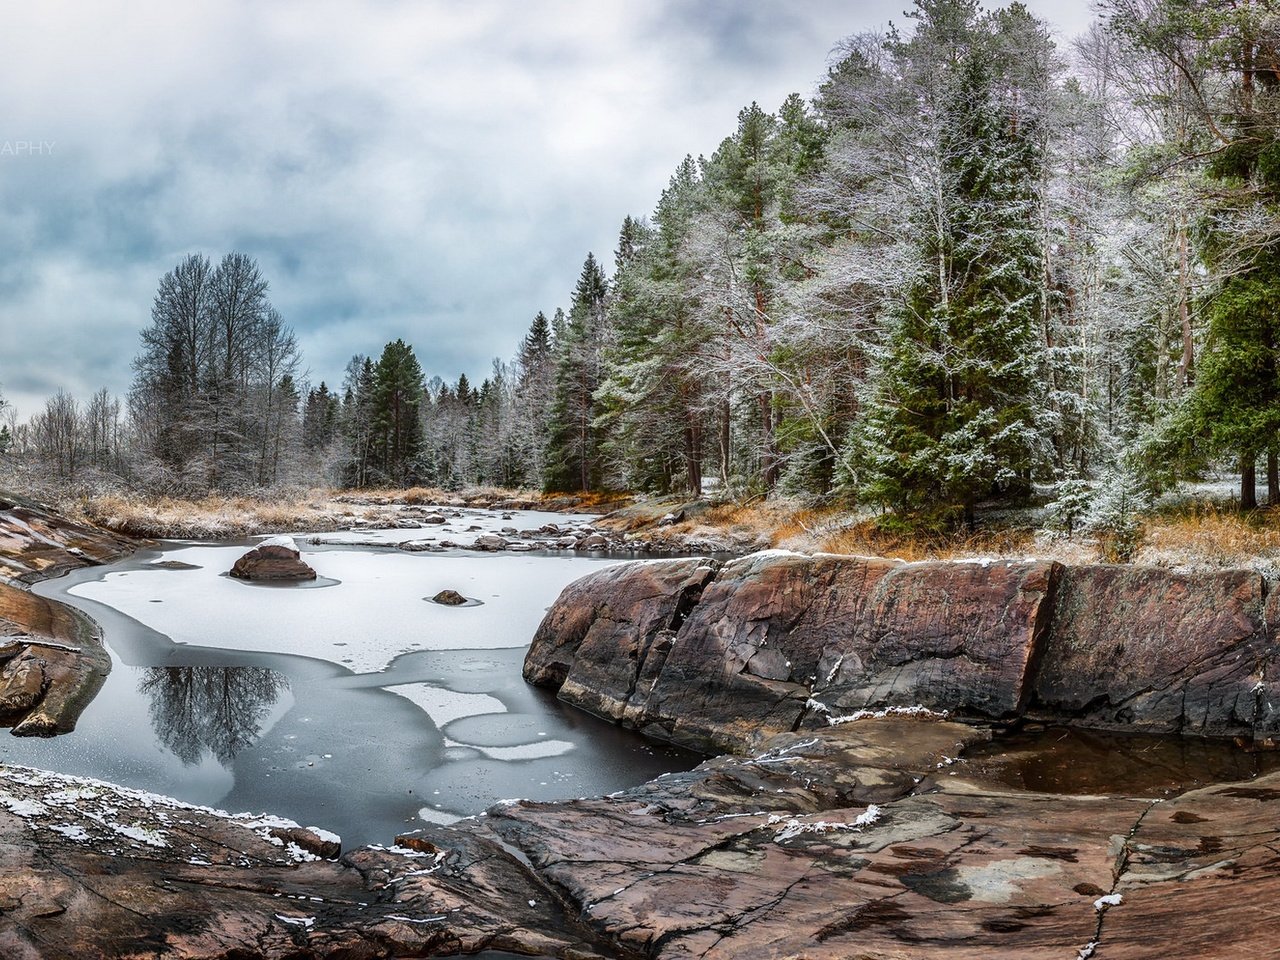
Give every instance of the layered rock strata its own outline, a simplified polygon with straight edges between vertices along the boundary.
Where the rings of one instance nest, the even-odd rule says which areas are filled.
[[[773,733],[820,727],[860,711],[917,706],[984,721],[1031,717],[1105,728],[1232,737],[1265,743],[1280,733],[1280,683],[1275,674],[1280,602],[1260,576],[1246,571],[1182,574],[1160,569],[1100,565],[1067,567],[1053,561],[901,563],[884,559],[768,551],[719,565],[710,558],[658,561],[607,569],[569,585],[539,628],[524,664],[527,680],[557,689],[565,701],[640,730],[703,751],[752,749]]]

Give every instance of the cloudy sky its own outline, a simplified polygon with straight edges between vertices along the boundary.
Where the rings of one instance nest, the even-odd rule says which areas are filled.
[[[243,251],[258,259],[271,284],[272,299],[298,333],[310,379],[334,382],[353,353],[374,353],[396,336],[414,344],[428,375],[483,377],[492,356],[508,357],[536,311],[564,305],[588,249],[608,262],[624,214],[647,214],[683,154],[710,153],[735,124],[737,109],[753,100],[772,110],[792,91],[811,95],[838,39],[901,18],[908,0],[276,0],[131,0],[42,0],[0,6],[0,250],[0,392],[27,417],[58,387],[85,398],[101,385],[123,394],[158,279],[187,252]],[[1030,0],[1065,43],[1090,19],[1086,0]]]

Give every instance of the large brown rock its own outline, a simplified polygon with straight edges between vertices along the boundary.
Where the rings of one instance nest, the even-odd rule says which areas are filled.
[[[1055,718],[1065,717],[1090,726],[1205,735],[1253,737],[1263,663],[1275,643],[1263,628],[1263,581],[1249,570],[1182,574],[1161,569],[1112,565],[1094,565],[1064,568],[1035,686],[1035,713]]]
[[[715,574],[706,561],[672,560],[613,568],[569,585],[540,627],[526,661],[526,679],[559,688],[563,699],[652,734],[703,750],[750,748],[769,736],[807,723],[825,725],[830,715],[871,708],[920,705],[970,716],[997,718],[1017,714],[1028,698],[1027,676],[1046,617],[1057,568],[1053,563],[907,564],[882,559],[800,555],[773,550],[733,561]]]
[[[16,736],[49,736],[72,731],[81,713],[100,689],[112,665],[91,620],[71,608],[0,581],[0,663],[0,724],[10,726]]]
[[[291,537],[273,537],[263,542],[239,558],[230,571],[231,577],[253,581],[276,581],[281,582],[315,580],[316,571],[302,560],[298,549]]]
[[[1043,563],[956,564],[942,563],[905,564],[877,558],[802,555],[768,552],[727,564],[686,620],[649,701],[651,721],[690,746],[748,748],[774,732],[796,728],[804,719],[825,725],[830,716],[866,709],[920,705],[965,716],[996,718],[1016,715],[1028,698],[1027,675],[1046,616],[1057,566]]]
[[[662,669],[673,640],[689,610],[695,608],[706,584],[715,574],[718,564],[705,558],[684,559],[623,564],[596,572],[569,585],[547,614],[534,637],[524,663],[523,674],[528,681],[558,689],[561,699],[601,716],[635,725],[635,717],[644,713],[650,688]]]
[[[922,707],[964,718],[996,721],[1026,716],[1101,728],[1238,737],[1264,743],[1280,742],[1280,591],[1267,597],[1262,577],[1246,570],[1182,574],[1162,569],[1103,565],[1067,567],[1051,562],[933,562],[908,564],[884,559],[766,551],[733,561],[698,583],[700,596],[688,594],[678,631],[651,629],[648,617],[665,624],[690,561],[652,561],[645,567],[624,566],[571,585],[551,609],[530,651],[527,679],[560,688],[565,699],[650,734],[706,751],[749,749],[779,731],[825,726],[833,718],[889,708]],[[627,614],[616,617],[608,605],[615,599]],[[639,667],[616,661],[619,650]],[[632,589],[662,581],[662,589]]]

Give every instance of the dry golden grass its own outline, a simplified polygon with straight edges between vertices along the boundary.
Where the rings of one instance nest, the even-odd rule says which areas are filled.
[[[583,512],[602,512],[617,505],[617,495],[600,494],[557,496],[528,491],[478,487],[455,492],[417,486],[406,490],[386,490],[337,493],[326,489],[273,493],[260,499],[246,496],[212,496],[190,499],[111,494],[88,497],[64,506],[86,520],[114,531],[137,537],[176,539],[237,539],[264,533],[322,532],[349,527],[354,519],[372,520],[392,506],[435,504],[488,506],[498,502]]]
[[[310,491],[291,495],[277,495],[268,501],[244,497],[211,496],[193,500],[166,498],[147,499],[109,494],[89,498],[78,503],[79,512],[88,520],[102,527],[137,537],[193,539],[232,539],[260,533],[279,533],[334,529],[342,525],[343,513],[330,502],[328,491]]]
[[[1105,558],[1106,544],[1094,539],[1052,537],[1026,529],[1004,528],[946,537],[891,533],[880,528],[873,518],[829,506],[815,506],[794,500],[757,500],[716,504],[675,524],[659,526],[663,514],[676,507],[670,502],[641,502],[605,521],[605,526],[649,539],[691,542],[698,550],[715,543],[740,552],[775,547],[799,551],[882,556],[906,560],[1038,557],[1072,563],[1092,563]],[[455,492],[420,487],[407,490],[340,494],[321,489],[273,495],[268,499],[214,496],[193,500],[102,495],[79,501],[75,510],[82,518],[115,531],[139,537],[198,539],[236,539],[255,534],[334,530],[376,517],[389,505],[520,503],[528,507],[604,513],[620,505],[618,496],[610,494],[554,496],[534,492],[479,488]],[[1247,567],[1280,576],[1280,509],[1244,514],[1205,503],[1145,518],[1131,562],[1186,570]]]
[[[1134,559],[1137,563],[1177,566],[1212,567],[1271,566],[1280,561],[1280,509],[1242,513],[1209,505],[1196,505],[1173,514],[1151,517],[1144,521],[1141,544]]]

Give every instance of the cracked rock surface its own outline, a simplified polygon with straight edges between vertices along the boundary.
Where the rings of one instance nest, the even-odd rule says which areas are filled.
[[[271,818],[223,814],[108,785],[9,766],[0,771],[0,955],[17,958],[266,958],[444,956],[493,950],[577,960],[589,958],[1045,958],[1156,958],[1179,954],[1204,958],[1264,956],[1272,938],[1265,905],[1280,881],[1280,774],[1197,790],[1164,802],[1141,796],[1061,796],[1020,792],[968,774],[954,759],[985,733],[947,721],[887,716],[818,731],[782,734],[752,757],[723,757],[609,797],[552,803],[508,802],[477,818],[399,838],[395,847],[362,848],[330,861],[332,837]]]

